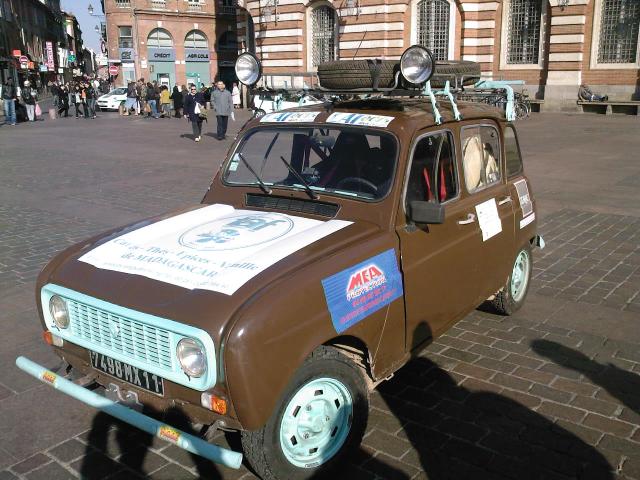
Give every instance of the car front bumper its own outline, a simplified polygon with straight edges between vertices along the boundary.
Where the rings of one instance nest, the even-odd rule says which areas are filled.
[[[211,444],[200,438],[172,427],[148,416],[113,401],[78,385],[50,371],[25,357],[20,356],[16,360],[16,365],[22,370],[35,378],[72,397],[90,406],[100,410],[120,420],[171,443],[183,449],[217,463],[236,469],[241,466],[243,454],[215,445]]]

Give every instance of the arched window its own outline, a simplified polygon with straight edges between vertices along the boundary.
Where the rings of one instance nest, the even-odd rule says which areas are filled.
[[[237,39],[236,34],[231,31],[225,31],[220,37],[218,43],[218,49],[223,50],[238,50]]]
[[[540,59],[540,43],[543,8],[543,0],[509,0],[507,9],[506,52],[506,64],[538,64]]]
[[[157,28],[151,31],[147,39],[147,47],[173,47],[173,42],[172,38],[170,34],[166,29]]]
[[[186,34],[185,41],[185,48],[197,48],[208,49],[208,43],[207,38],[203,32],[198,30],[193,30]]]
[[[417,43],[429,49],[433,53],[435,60],[447,60],[449,56],[450,18],[450,12],[451,8],[450,3],[446,0],[422,0],[417,5]]]
[[[636,63],[638,59],[638,45],[640,26],[640,0],[602,0],[599,11],[600,17],[600,25],[597,56],[597,63],[616,64],[623,64]]]
[[[328,6],[320,6],[313,9],[311,13],[311,22],[312,26],[311,31],[311,42],[312,64],[314,67],[321,63],[334,60],[336,59],[336,17],[335,10]]]

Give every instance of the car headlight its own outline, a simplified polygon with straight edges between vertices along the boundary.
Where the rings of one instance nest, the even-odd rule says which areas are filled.
[[[49,309],[55,324],[58,328],[62,329],[66,329],[69,325],[69,318],[67,306],[66,301],[59,296],[55,295],[51,297],[49,305]]]
[[[431,52],[423,46],[415,45],[408,48],[402,55],[400,62],[400,69],[403,76],[407,81],[413,84],[422,85],[430,79],[434,71],[435,64]]]
[[[258,82],[262,75],[261,64],[257,57],[251,53],[245,52],[238,57],[235,64],[235,73],[241,83],[248,86],[253,86]]]
[[[206,373],[207,365],[206,355],[204,347],[198,340],[191,338],[183,338],[178,343],[176,351],[176,354],[182,369],[189,377],[201,377]]]

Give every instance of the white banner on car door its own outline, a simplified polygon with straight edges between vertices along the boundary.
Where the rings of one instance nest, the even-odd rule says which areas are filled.
[[[278,213],[235,209],[230,205],[214,204],[154,223],[111,240],[88,252],[78,259],[98,268],[139,275],[190,289],[205,289],[231,295],[249,280],[277,262],[304,247],[349,225],[352,222],[337,220],[322,221]]]

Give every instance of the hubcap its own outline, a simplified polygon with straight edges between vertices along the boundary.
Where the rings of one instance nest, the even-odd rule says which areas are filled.
[[[527,288],[527,283],[529,278],[530,260],[529,254],[526,250],[522,250],[517,257],[514,264],[511,276],[511,296],[516,303],[522,300]]]
[[[280,425],[280,442],[283,454],[289,462],[298,467],[305,468],[311,468],[316,467],[326,462],[338,452],[345,442],[351,427],[353,407],[351,394],[345,385],[336,379],[328,378],[320,378],[307,383],[298,390],[286,407]]]

